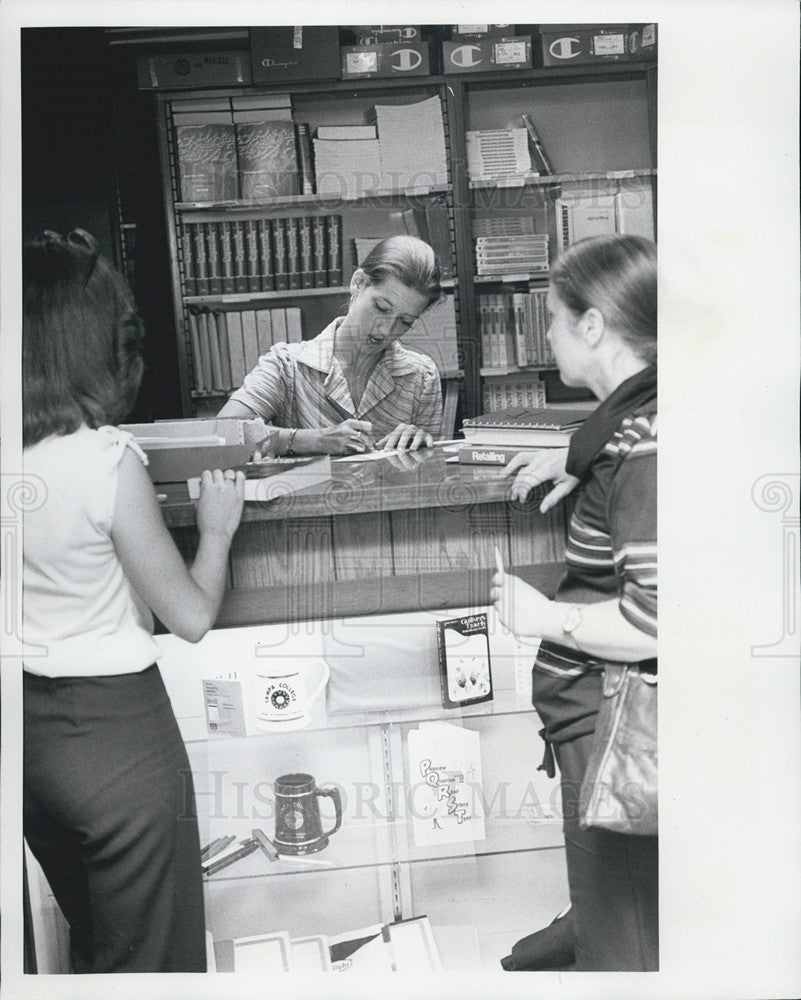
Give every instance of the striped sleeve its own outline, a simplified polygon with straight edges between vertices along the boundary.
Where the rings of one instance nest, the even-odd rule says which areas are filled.
[[[637,417],[624,432],[620,446],[622,460],[611,485],[607,510],[616,573],[620,582],[620,611],[628,621],[648,635],[657,636],[657,459],[656,418]]]
[[[423,369],[419,391],[415,404],[411,422],[429,433],[435,438],[439,437],[442,429],[443,407],[439,372],[433,362],[426,358],[427,363]]]
[[[287,351],[288,345],[281,344],[273,347],[267,353],[260,357],[257,365],[246,377],[241,388],[234,392],[230,398],[243,403],[267,421],[273,419],[280,410],[286,388],[293,376],[292,363]]]

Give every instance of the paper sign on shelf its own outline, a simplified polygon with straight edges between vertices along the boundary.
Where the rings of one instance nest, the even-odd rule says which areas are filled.
[[[409,731],[407,745],[410,781],[410,809],[413,837],[416,846],[423,846],[484,840],[486,836],[481,794],[482,786],[479,732],[447,723],[422,723],[418,729]]]

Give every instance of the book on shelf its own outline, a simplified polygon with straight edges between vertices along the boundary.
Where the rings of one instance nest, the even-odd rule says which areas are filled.
[[[223,283],[218,233],[216,223],[200,223],[205,232],[205,245],[207,257],[208,294],[213,295],[223,294]]]
[[[293,290],[301,288],[301,266],[298,221],[298,217],[287,217],[283,220],[286,236],[287,282],[289,289]]]
[[[375,125],[342,125],[332,126],[318,126],[315,133],[315,137],[322,140],[343,140],[366,139],[377,139],[377,131]]]
[[[528,135],[525,127],[487,130],[470,130],[466,132],[467,167],[470,180],[499,180],[512,177],[523,178],[532,176],[532,165],[528,145]]]
[[[525,113],[520,116],[526,130],[533,154],[533,161],[535,165],[535,169],[541,174],[550,175],[554,173],[553,167],[535,127],[532,118],[530,114]]]
[[[239,122],[235,125],[239,160],[241,196],[243,200],[260,201],[299,194],[298,161],[295,137],[295,127],[292,121],[263,120],[256,122]]]
[[[450,218],[447,204],[443,198],[436,198],[425,203],[425,211],[427,236],[423,237],[433,248],[440,264],[442,277],[447,279],[454,277],[454,270]]]
[[[329,286],[336,287],[342,285],[343,275],[342,232],[342,217],[338,215],[328,215],[327,220],[327,266]]]
[[[302,216],[297,219],[299,248],[300,274],[300,287],[305,288],[314,288],[314,261],[312,243],[312,216]]]
[[[242,384],[246,375],[250,370],[246,363],[243,339],[242,314],[238,311],[232,311],[224,314],[226,318],[232,384],[234,388],[239,388]]]
[[[514,324],[515,354],[516,364],[520,367],[524,367],[530,362],[527,348],[525,302],[525,293],[516,292],[511,295]]]
[[[232,389],[232,379],[230,358],[226,320],[226,314],[221,311],[216,313],[212,314],[216,329],[217,341],[219,349],[220,359],[221,382],[218,388],[222,391],[226,392]]]
[[[463,464],[496,467],[506,466],[514,457],[521,454],[527,456],[536,454],[539,449],[485,445],[462,445],[458,448],[457,455],[458,463]]]
[[[244,235],[244,248],[246,264],[246,292],[256,292],[262,290],[261,279],[258,225],[258,219],[248,219],[243,222]]]
[[[615,194],[596,192],[585,193],[572,193],[557,198],[555,204],[558,248],[560,252],[581,239],[602,235],[615,234],[617,229]]]
[[[241,312],[242,332],[242,338],[244,353],[244,361],[246,373],[248,373],[256,367],[259,356],[256,318],[254,310],[245,310]]]
[[[253,502],[267,502],[287,496],[315,489],[331,479],[331,460],[329,455],[322,456],[306,456],[291,458],[271,458],[246,465],[245,500]],[[200,477],[191,477],[187,482],[190,499],[198,499],[200,491]]]
[[[210,383],[206,383],[206,378],[202,362],[202,353],[200,335],[197,316],[194,312],[188,311],[187,318],[190,334],[190,342],[192,350],[192,367],[195,387],[200,390],[204,391],[210,388]]]
[[[209,294],[210,290],[206,244],[206,232],[205,223],[193,223],[191,235],[193,240],[194,250],[193,258],[194,258],[196,282],[196,295],[202,295]]]
[[[272,340],[273,345],[280,343],[288,343],[286,315],[284,308],[275,308],[271,310]]]
[[[314,194],[314,174],[313,170],[309,126],[307,122],[300,122],[295,124],[300,181],[300,193],[307,195]]]
[[[247,293],[250,289],[251,262],[246,241],[246,221],[239,219],[235,219],[230,222],[231,238],[231,246],[233,257],[233,265],[234,293]]]
[[[211,374],[211,388],[216,391],[224,391],[225,387],[223,383],[222,364],[216,322],[213,313],[206,311],[201,314],[206,325],[206,336],[210,354]]]
[[[530,447],[563,447],[568,445],[572,434],[588,416],[588,411],[571,408],[549,408],[534,409],[524,406],[513,405],[499,411],[466,419],[463,424],[463,432],[468,445],[494,445]]]
[[[615,210],[617,231],[622,234],[638,235],[651,240],[655,240],[654,223],[653,194],[650,180],[626,179],[620,190],[615,193]]]
[[[518,236],[534,234],[536,232],[534,215],[521,215],[518,209],[512,209],[513,214],[501,214],[497,210],[490,216],[475,215],[471,220],[471,234],[473,239],[490,236]]]
[[[231,294],[235,293],[234,266],[234,257],[232,239],[232,229],[233,223],[229,220],[209,224],[216,228],[219,240],[220,254],[220,267],[222,278],[222,294]]]
[[[278,217],[270,219],[269,223],[272,242],[272,251],[274,286],[276,290],[287,290],[289,286],[289,279],[287,253],[286,219]]]
[[[210,340],[210,335],[207,311],[201,310],[196,314],[196,318],[199,335],[199,339],[201,351],[201,363],[203,375],[203,383],[205,391],[213,391],[212,346]]]
[[[258,354],[259,358],[268,352],[273,343],[272,324],[271,316],[273,311],[269,309],[259,309],[255,310]]]
[[[493,694],[487,613],[482,612],[436,622],[438,658],[443,708],[457,708],[492,700]]]
[[[183,231],[182,248],[184,291],[186,296],[193,296],[197,294],[197,275],[195,259],[195,252],[193,228],[194,223],[186,223]]]
[[[540,378],[512,378],[507,376],[499,379],[485,378],[483,393],[483,405],[486,413],[497,412],[513,405],[534,408],[545,407],[547,395],[545,385]]]
[[[381,154],[379,141],[375,139],[330,140],[313,139],[313,150],[316,189],[319,194],[332,194],[344,197],[358,198],[381,187]]]
[[[177,113],[172,117],[175,129],[180,192],[182,202],[222,202],[235,200],[238,195],[237,152],[233,119],[229,111],[196,111],[185,113]]]
[[[301,343],[303,339],[302,334],[302,316],[300,307],[286,307],[284,310],[286,326],[286,337],[287,343]]]
[[[273,261],[273,233],[270,219],[261,218],[257,220],[259,255],[260,291],[271,291],[275,289],[275,271]]]
[[[317,215],[312,217],[311,233],[313,262],[313,287],[324,287],[328,284],[326,216],[322,215]]]

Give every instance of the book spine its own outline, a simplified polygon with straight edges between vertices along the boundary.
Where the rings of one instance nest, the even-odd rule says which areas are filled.
[[[312,166],[310,134],[308,123],[300,122],[295,124],[296,136],[296,142],[300,172],[300,185],[302,194],[314,194],[314,176]]]
[[[522,453],[526,453],[526,449],[516,448],[509,448],[501,446],[495,447],[484,445],[471,446],[467,445],[462,445],[457,452],[459,464],[472,464],[501,467],[507,465],[515,455]],[[529,452],[534,453],[535,449],[529,449]]]
[[[202,391],[210,391],[212,386],[211,367],[211,352],[208,337],[205,311],[198,311],[194,316],[198,334],[198,354],[201,373],[198,386]]]
[[[216,223],[201,223],[206,232],[206,245],[208,269],[209,294],[218,295],[222,293],[223,287],[217,227]]]
[[[437,199],[427,206],[425,210],[428,241],[434,250],[439,261],[443,278],[453,278],[453,257],[450,230],[450,224],[447,204],[441,199]]]
[[[514,292],[512,298],[514,318],[515,346],[516,363],[520,367],[524,367],[529,363],[526,340],[524,293]]]
[[[194,377],[194,385],[197,390],[205,390],[207,387],[204,383],[201,346],[197,318],[194,312],[189,311],[187,316],[190,334],[190,341],[192,349],[192,365]]]
[[[327,219],[327,266],[329,287],[341,286],[343,278],[342,255],[342,217],[338,215],[329,215]]]
[[[219,236],[222,290],[222,294],[230,294],[235,292],[234,271],[234,260],[232,242],[232,223],[228,221],[221,221],[216,224]]]
[[[234,292],[239,293],[245,293],[249,291],[250,275],[250,262],[246,246],[245,233],[246,223],[242,220],[234,220],[230,223],[233,260],[233,270]]]
[[[271,310],[272,334],[273,344],[283,343],[287,343],[287,327],[285,311],[283,308],[275,308]]]
[[[223,391],[230,391],[232,387],[231,365],[228,340],[228,333],[225,312],[221,311],[215,314],[216,327],[217,333],[217,339],[219,346],[221,366],[221,384],[219,388]]]
[[[270,222],[270,230],[272,238],[275,290],[285,290],[289,288],[289,281],[287,261],[287,245],[285,219],[281,218],[272,218]]]
[[[297,217],[288,217],[284,220],[286,235],[286,245],[288,289],[297,289],[301,288],[301,266],[298,221]]]
[[[302,320],[301,309],[298,307],[288,307],[284,309],[286,321],[286,335],[288,343],[301,343],[303,339],[302,334]]]
[[[244,244],[246,264],[246,292],[257,292],[261,290],[261,275],[258,230],[258,222],[254,219],[249,219],[244,221]]]
[[[438,665],[440,681],[441,702],[444,708],[453,707],[448,691],[447,670],[447,655],[445,643],[445,631],[443,622],[438,621],[436,624]]]
[[[242,336],[244,351],[244,358],[246,371],[248,372],[254,369],[258,363],[259,353],[257,334],[256,316],[254,310],[246,310],[241,313],[242,325]]]
[[[313,277],[314,287],[325,287],[328,282],[326,242],[326,217],[322,215],[312,217],[312,224]]]
[[[262,218],[257,221],[259,258],[260,291],[272,291],[275,287],[275,281],[272,230],[270,220]]]
[[[193,296],[197,294],[197,273],[195,261],[195,238],[194,229],[196,224],[192,223],[186,223],[184,229],[184,235],[182,243],[183,247],[184,281],[185,295],[189,296]]]
[[[212,374],[211,384],[213,389],[217,391],[224,391],[225,387],[223,375],[222,361],[216,321],[213,312],[206,312],[207,333],[210,350]]]
[[[302,288],[311,288],[315,286],[315,272],[312,244],[312,219],[308,215],[298,218],[299,253],[300,259],[300,283]]]
[[[227,322],[228,346],[231,368],[231,379],[233,387],[237,388],[241,386],[248,371],[245,361],[242,332],[242,321],[240,312],[233,311],[226,314]]]
[[[193,227],[195,269],[196,267],[196,294],[203,295],[209,294],[210,290],[208,275],[208,259],[206,247],[206,232],[204,224],[196,223]]]
[[[267,353],[273,344],[271,310],[269,309],[260,309],[255,312],[256,321],[257,343],[258,353],[260,357]]]
[[[529,139],[535,155],[535,168],[542,174],[554,174],[553,167],[539,136],[530,114],[525,113],[520,116],[528,133]]]

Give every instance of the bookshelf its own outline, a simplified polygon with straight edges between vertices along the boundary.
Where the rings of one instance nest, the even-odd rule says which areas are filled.
[[[356,265],[354,239],[371,240],[396,231],[404,211],[422,217],[435,206],[446,221],[447,233],[436,249],[448,259],[443,287],[452,300],[459,347],[441,367],[444,380],[451,379],[451,406],[457,386],[462,417],[518,402],[533,402],[547,392],[549,402],[557,399],[558,380],[541,381],[541,372],[554,369],[548,355],[520,356],[515,353],[514,302],[547,291],[547,268],[511,267],[501,273],[479,273],[475,254],[477,226],[492,231],[500,219],[533,219],[533,232],[547,236],[549,262],[581,226],[572,216],[576,203],[589,199],[608,208],[609,218],[616,203],[645,200],[654,230],[656,195],[656,62],[632,62],[403,78],[308,82],[156,93],[165,205],[171,254],[173,295],[183,410],[187,415],[212,413],[221,406],[230,387],[199,386],[189,321],[190,309],[223,313],[250,308],[298,308],[304,340],[314,336],[346,307],[349,279]],[[318,127],[363,124],[372,107],[413,105],[436,97],[440,107],[447,159],[447,177],[434,178],[433,183],[381,184],[379,178],[355,191],[346,181],[341,190],[284,194],[262,200],[183,200],[174,119],[204,102],[271,101],[278,95],[289,102],[293,121],[306,123],[312,140]],[[186,283],[191,234],[195,228],[246,225],[259,220],[292,222],[341,218],[341,278],[310,287],[196,290]],[[522,114],[531,115],[555,172],[488,179],[471,175],[468,167],[467,132],[520,127]],[[500,297],[508,306],[509,325],[499,327],[492,336],[505,339],[507,357],[490,356],[483,319],[487,300]]]

